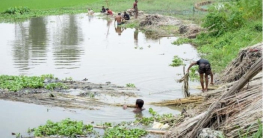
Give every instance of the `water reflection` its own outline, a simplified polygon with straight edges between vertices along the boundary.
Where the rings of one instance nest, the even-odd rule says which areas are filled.
[[[168,90],[173,90],[173,92],[167,92],[171,95],[176,95],[175,91],[180,91],[181,85],[175,85],[175,79],[180,79],[180,75],[182,71],[182,67],[173,68],[169,66],[174,56],[177,55],[181,58],[188,59],[199,59],[196,49],[189,45],[178,47],[174,46],[170,44],[178,38],[161,38],[157,40],[147,39],[148,36],[136,29],[132,29],[128,28],[123,31],[123,27],[115,28],[112,20],[105,20],[95,16],[89,21],[89,17],[85,14],[78,15],[65,15],[44,17],[31,19],[26,22],[18,24],[0,24],[0,28],[5,33],[0,33],[6,39],[0,39],[0,44],[2,47],[1,53],[6,59],[0,60],[0,64],[5,65],[0,71],[6,74],[10,74],[17,75],[21,74],[28,75],[39,75],[49,73],[53,74],[60,78],[72,76],[77,80],[82,80],[85,76],[91,81],[97,83],[103,83],[109,81],[119,85],[125,85],[128,83],[133,83],[147,93],[151,93]],[[156,95],[149,96],[147,100],[174,97],[167,95]],[[120,37],[115,33],[121,32]],[[134,48],[135,45],[141,48]]]
[[[138,35],[139,31],[137,27],[134,31],[134,42],[136,47],[138,47]]]
[[[95,17],[92,15],[88,15],[88,21],[91,22],[91,20]]]
[[[53,54],[56,67],[59,68],[63,69],[64,68],[77,68],[80,67],[75,64],[78,62],[79,62],[80,57],[83,53],[83,48],[79,46],[80,43],[83,38],[82,39],[82,35],[80,27],[78,25],[77,21],[77,17],[74,15],[68,15],[63,18],[63,23],[61,29],[59,26],[58,28],[57,35],[55,40],[57,40],[57,43],[53,46],[54,52]]]
[[[118,35],[122,35],[120,34],[126,29],[124,27],[118,26],[116,27],[115,25],[115,30]]]
[[[41,61],[38,63],[43,63],[43,60],[46,60],[46,56],[47,50],[46,52],[47,44],[47,33],[46,22],[46,18],[34,18],[30,20],[29,31],[29,43],[30,43],[32,47],[31,52],[32,50],[32,58]]]
[[[106,19],[107,21],[107,31],[106,38],[108,38],[110,27],[112,23],[113,20],[112,20],[108,18]]]
[[[46,27],[45,18],[33,18],[28,22],[15,24],[15,39],[13,45],[14,52],[13,54],[16,67],[20,69],[21,71],[30,69],[31,68],[41,63],[45,63],[46,57],[46,50],[47,32]]]

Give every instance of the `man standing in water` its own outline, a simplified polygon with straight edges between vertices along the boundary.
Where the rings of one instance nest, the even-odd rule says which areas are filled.
[[[135,4],[134,2],[133,7],[135,14],[135,19],[137,19],[138,15],[138,4],[137,6],[138,0],[135,0]]]
[[[212,76],[211,77],[211,83],[209,84],[213,85],[213,73],[212,73],[209,61],[204,59],[201,59],[197,61],[193,63],[192,62],[188,68],[187,73],[189,73],[189,70],[192,66],[197,65],[199,66],[198,73],[199,71],[200,78],[200,82],[202,87],[202,91],[204,92],[208,90],[208,75]],[[203,76],[205,73],[205,89],[204,87],[204,83]]]
[[[117,13],[119,14],[115,17],[115,23],[117,20],[117,25],[121,25],[122,23],[122,18],[121,13]]]

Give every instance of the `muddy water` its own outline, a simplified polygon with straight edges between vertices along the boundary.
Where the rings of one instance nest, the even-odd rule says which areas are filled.
[[[196,49],[190,45],[185,45],[177,46],[170,44],[178,38],[168,38],[164,37],[159,39],[153,39],[136,29],[127,29],[115,26],[113,20],[100,19],[100,17],[89,17],[84,14],[78,15],[68,15],[34,18],[22,23],[4,23],[0,24],[0,44],[1,48],[0,53],[1,57],[0,62],[1,66],[0,70],[0,74],[19,75],[30,75],[53,74],[62,79],[66,77],[71,77],[75,80],[81,80],[85,78],[94,83],[104,83],[108,81],[114,84],[121,85],[132,83],[140,90],[140,97],[146,101],[146,108],[152,107],[160,113],[177,113],[179,112],[169,107],[159,107],[147,105],[149,102],[182,97],[182,85],[175,82],[175,80],[181,78],[183,67],[169,67],[174,55],[190,60],[195,60],[199,58]],[[0,121],[5,123],[0,124],[1,131],[9,132],[5,136],[9,135],[10,131],[20,131],[29,127],[33,127],[43,123],[48,119],[59,120],[69,117],[75,119],[87,121],[121,121],[133,120],[135,116],[128,111],[117,107],[106,107],[100,110],[93,111],[85,110],[76,110],[76,113],[58,108],[50,108],[50,112],[47,112],[47,107],[36,105],[5,101],[0,101],[1,112]],[[105,97],[110,102],[133,102],[136,98],[127,100],[127,98],[117,98]],[[191,93],[200,92],[193,88],[199,83],[190,81]],[[189,65],[189,60],[184,63]],[[147,111],[145,111],[144,115],[148,115]]]

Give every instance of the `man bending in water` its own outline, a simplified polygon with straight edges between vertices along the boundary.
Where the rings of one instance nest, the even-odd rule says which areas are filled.
[[[197,65],[199,66],[198,73],[199,71],[200,78],[200,82],[202,87],[202,91],[204,92],[208,90],[208,75],[212,76],[211,77],[211,83],[209,84],[213,85],[213,73],[212,73],[209,61],[204,59],[201,59],[191,64],[190,65],[188,68],[187,73],[189,73],[189,70],[192,66]],[[204,87],[204,83],[203,76],[205,73],[205,89]]]

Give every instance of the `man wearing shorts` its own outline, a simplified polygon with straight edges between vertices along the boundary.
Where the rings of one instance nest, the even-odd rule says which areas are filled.
[[[117,20],[117,25],[122,25],[123,21],[121,14],[122,13],[118,13],[118,14],[115,18],[115,23]]]
[[[202,88],[202,90],[203,92],[208,90],[208,75],[212,76],[211,77],[211,83],[209,84],[213,85],[213,73],[212,73],[209,61],[204,59],[201,59],[191,64],[190,65],[188,68],[187,73],[189,73],[189,69],[193,66],[196,65],[200,66],[199,67],[198,71],[200,76],[200,81]],[[204,87],[204,83],[203,76],[205,73],[205,89]]]

